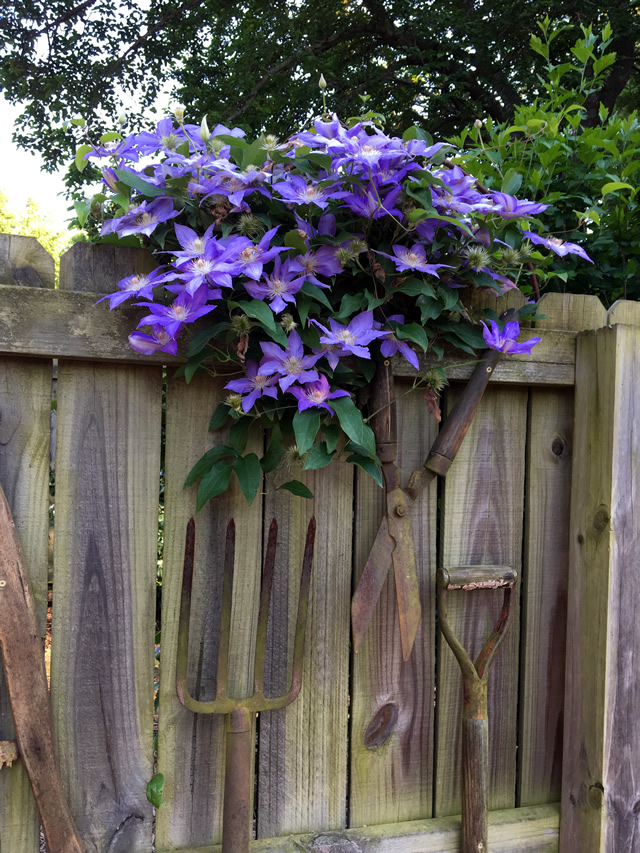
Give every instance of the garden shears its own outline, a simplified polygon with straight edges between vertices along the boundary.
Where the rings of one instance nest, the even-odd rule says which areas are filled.
[[[388,361],[379,364],[374,380],[371,406],[374,413],[372,424],[376,439],[376,448],[382,467],[386,496],[386,510],[352,599],[352,627],[354,651],[359,651],[375,610],[379,596],[389,570],[393,564],[396,589],[403,660],[409,660],[421,617],[421,607],[413,537],[411,528],[410,507],[425,487],[438,475],[445,476],[470,426],[483,394],[501,354],[492,350],[479,360],[461,395],[443,425],[429,453],[423,469],[413,472],[404,488],[400,484],[400,473],[396,463],[397,444],[392,367]],[[511,309],[500,318],[506,321],[517,319],[517,310]]]

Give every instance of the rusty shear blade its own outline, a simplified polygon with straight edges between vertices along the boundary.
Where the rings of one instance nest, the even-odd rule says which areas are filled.
[[[410,515],[410,503],[403,489],[397,488],[387,494],[387,522],[389,533],[395,544],[392,554],[398,606],[398,612],[403,658],[406,662],[410,657],[421,618],[421,609],[419,585]]]
[[[351,614],[354,651],[358,654],[372,618],[383,585],[392,562],[392,554],[396,544],[389,534],[386,514],[380,525],[374,542],[352,599]]]

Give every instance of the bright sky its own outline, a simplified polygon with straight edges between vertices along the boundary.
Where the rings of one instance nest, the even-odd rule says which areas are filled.
[[[67,208],[69,202],[59,195],[63,190],[63,178],[64,170],[52,174],[41,172],[42,158],[38,155],[28,153],[14,145],[11,139],[15,120],[20,113],[20,109],[11,105],[0,96],[0,162],[2,166],[0,173],[0,188],[8,198],[9,206],[13,212],[20,213],[24,208],[27,200],[31,198],[37,203],[42,213],[50,215],[56,229],[67,230],[66,221],[71,215]]]

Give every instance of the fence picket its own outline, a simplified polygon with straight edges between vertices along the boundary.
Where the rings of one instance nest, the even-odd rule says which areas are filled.
[[[464,565],[509,565],[521,573],[521,551],[527,398],[526,389],[493,387],[489,385],[473,423],[447,476],[444,487],[443,514],[442,565],[449,567]],[[490,773],[489,808],[512,808],[515,796],[519,622],[517,596],[512,605],[515,609],[512,623],[489,676],[489,751]],[[462,691],[459,667],[448,646],[440,641],[436,712],[437,722],[435,813],[439,817],[460,812],[461,747],[460,730]],[[501,592],[476,590],[450,593],[448,605],[452,627],[474,658],[497,618],[502,602]]]
[[[435,577],[437,484],[434,480],[412,507],[412,526],[421,590],[423,614],[414,649],[409,661],[403,663],[400,643],[395,586],[392,568],[383,588],[378,606],[360,652],[353,658],[351,748],[350,825],[356,827],[430,817],[432,810],[432,780],[435,670]],[[403,472],[402,485],[406,483],[411,472],[422,467],[437,433],[437,425],[419,391],[403,396],[410,387],[398,381],[396,385],[398,429],[398,464]],[[379,524],[384,515],[384,493],[371,478],[358,472],[356,511],[354,524],[356,577],[362,571]],[[381,739],[365,739],[369,726],[378,719]]]
[[[221,838],[222,801],[224,773],[224,716],[195,714],[184,708],[177,700],[175,682],[177,642],[186,524],[195,511],[196,485],[186,490],[182,486],[193,464],[215,443],[225,443],[226,432],[208,433],[208,421],[217,404],[226,396],[224,381],[199,374],[187,386],[183,378],[167,379],[164,549],[158,756],[158,767],[165,777],[164,804],[157,812],[156,843],[159,852],[191,845],[213,844]],[[219,616],[226,526],[232,516],[236,523],[235,571],[228,688],[231,697],[242,697],[252,693],[252,656],[258,605],[261,558],[262,501],[260,493],[249,508],[235,483],[230,491],[210,502],[196,517],[196,543],[189,650],[189,687],[195,697],[205,700],[214,699],[217,663]],[[251,436],[247,451],[261,453],[261,436]]]
[[[285,709],[260,715],[258,811],[258,837],[345,827],[346,817],[348,744],[347,733],[349,658],[349,604],[351,584],[353,473],[351,466],[337,461],[322,469],[298,474],[314,494],[314,500],[305,500],[274,488],[293,477],[284,464],[266,479],[265,523],[276,517],[280,529],[267,664],[273,693],[280,694],[284,685],[296,611],[298,587],[308,519],[315,514],[317,525],[315,551],[306,634],[302,689],[296,701]]]

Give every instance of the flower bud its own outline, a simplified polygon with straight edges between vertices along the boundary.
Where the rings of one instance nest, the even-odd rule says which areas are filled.
[[[208,127],[206,115],[202,119],[200,129],[200,138],[206,143],[211,138],[211,133]]]
[[[481,129],[483,125],[483,124],[482,120],[478,119],[477,118],[474,122],[474,127],[477,129]]]
[[[186,109],[184,105],[177,105],[173,108],[172,112],[178,123],[182,123],[184,118],[185,109]]]
[[[123,111],[118,118],[118,123],[122,126],[124,126],[127,122],[127,117],[125,113]]]
[[[116,174],[113,169],[107,168],[103,168],[102,173],[102,177],[105,184],[114,192],[118,192],[118,178]]]
[[[325,90],[327,87],[327,83],[323,75],[324,74],[321,74],[319,80],[318,85],[321,91]]]

